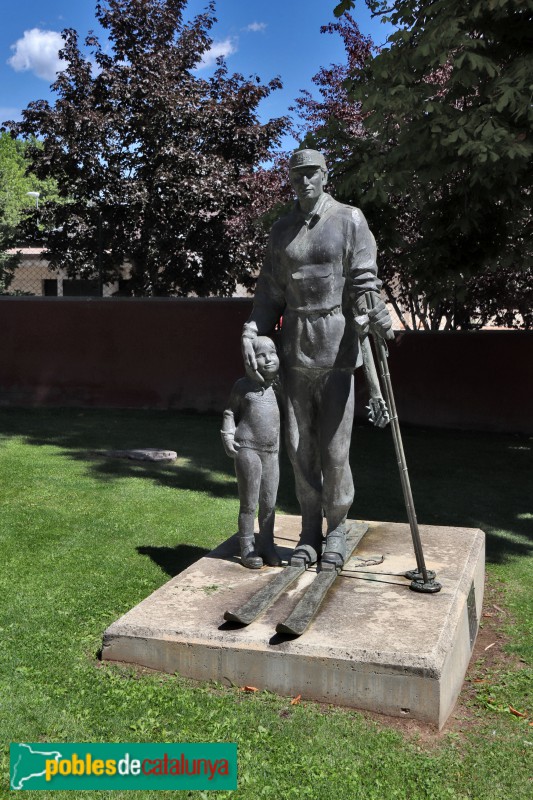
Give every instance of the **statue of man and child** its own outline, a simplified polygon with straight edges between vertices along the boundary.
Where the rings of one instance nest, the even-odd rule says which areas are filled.
[[[361,210],[335,201],[325,190],[328,172],[323,154],[310,148],[294,151],[289,163],[290,181],[297,198],[292,210],[274,224],[257,284],[252,312],[242,331],[242,347],[246,376],[236,382],[223,418],[221,434],[226,453],[235,460],[240,502],[238,533],[242,565],[252,569],[282,564],[274,543],[275,504],[279,478],[278,464],[280,417],[276,392],[280,393],[284,414],[286,445],[295,476],[296,495],[301,509],[301,534],[293,554],[311,565],[320,559],[341,568],[346,557],[346,520],[355,492],[349,462],[349,452],[354,412],[354,370],[362,364],[359,336],[369,331],[361,328],[361,318],[379,336],[385,337],[393,325],[388,310],[379,296],[381,281],[377,278],[376,243]],[[273,342],[268,336],[282,317],[279,359]],[[254,535],[254,516],[258,506],[259,535]],[[372,308],[364,301],[367,292],[374,293]],[[324,539],[323,518],[328,523]]]

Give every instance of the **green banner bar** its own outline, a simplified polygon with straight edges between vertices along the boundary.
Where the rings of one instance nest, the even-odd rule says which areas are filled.
[[[187,743],[183,744],[129,743],[10,743],[10,789],[15,790],[132,790],[237,790],[237,743]]]

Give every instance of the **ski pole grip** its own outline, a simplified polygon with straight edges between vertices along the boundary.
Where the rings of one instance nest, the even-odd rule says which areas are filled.
[[[365,292],[365,299],[368,310],[374,308],[374,293],[370,291]],[[395,339],[394,330],[393,332],[392,328],[382,334],[378,334],[382,339],[386,340],[391,341]]]

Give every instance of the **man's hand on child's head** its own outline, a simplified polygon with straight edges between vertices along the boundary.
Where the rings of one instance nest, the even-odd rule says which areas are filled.
[[[257,369],[257,361],[253,344],[253,340],[247,337],[242,337],[242,348],[245,370],[248,377],[253,380],[261,384],[264,384],[264,379]]]
[[[241,345],[244,364],[246,375],[252,380],[262,384],[264,383],[264,379],[257,369],[257,361],[254,346],[254,342],[257,337],[257,329],[254,323],[252,326],[247,323],[244,326],[241,341]]]

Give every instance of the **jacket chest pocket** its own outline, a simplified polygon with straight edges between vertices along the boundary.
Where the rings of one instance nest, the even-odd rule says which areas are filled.
[[[312,283],[314,281],[326,280],[332,276],[333,272],[333,268],[331,264],[319,264],[315,265],[308,265],[300,267],[297,271],[293,272],[291,276],[292,280],[297,282],[304,281]]]
[[[304,265],[291,273],[289,294],[293,296],[289,298],[289,306],[310,310],[318,308],[329,308],[333,305],[341,304],[343,279],[341,275],[337,275],[333,264]]]

